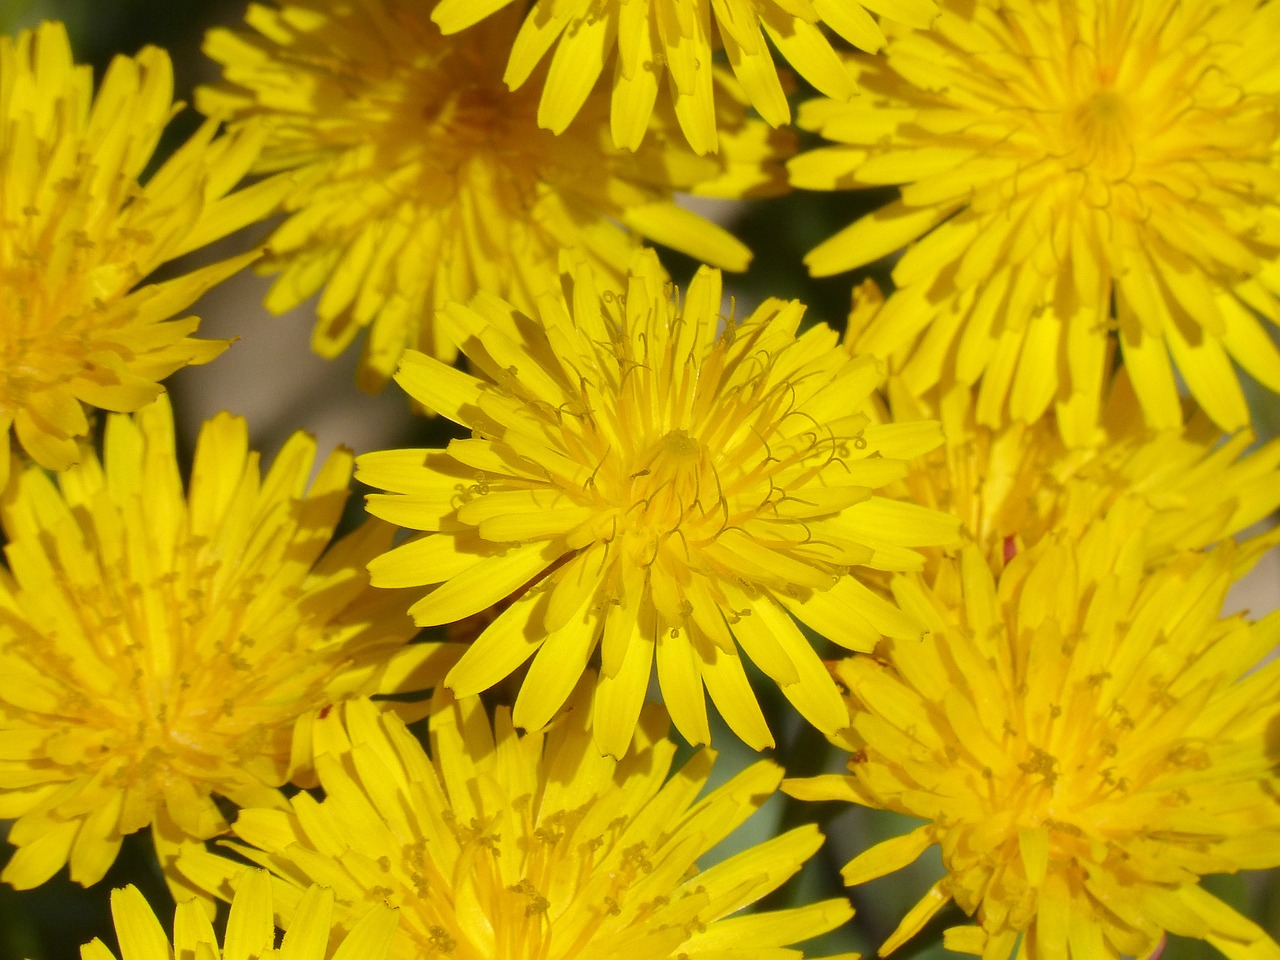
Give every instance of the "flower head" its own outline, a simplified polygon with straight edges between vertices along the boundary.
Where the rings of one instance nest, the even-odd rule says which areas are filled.
[[[1273,390],[1280,390],[1280,355],[1255,313],[1280,323],[1280,73],[1272,47],[1280,26],[1280,6],[1248,0],[985,0],[947,6],[932,30],[895,34],[882,57],[858,59],[856,69],[869,96],[849,105],[817,100],[802,107],[800,123],[838,143],[794,159],[792,183],[819,190],[900,183],[902,196],[813,249],[806,261],[815,275],[831,274],[870,262],[914,241],[893,270],[898,290],[856,346],[881,356],[908,349],[904,375],[916,393],[949,378],[980,385],[982,420],[993,425],[1007,418],[1031,422],[1056,401],[1064,434],[1075,443],[1091,435],[1116,338],[1146,420],[1156,428],[1177,428],[1181,421],[1176,375],[1220,428],[1235,431],[1250,421],[1233,362]]]
[[[17,848],[2,878],[20,889],[40,884],[69,861],[72,879],[87,885],[100,879],[116,856],[123,836],[150,825],[162,858],[178,844],[210,837],[227,829],[213,794],[242,806],[280,803],[275,787],[310,773],[310,726],[315,714],[342,697],[394,687],[430,672],[436,645],[403,647],[413,631],[398,594],[370,589],[363,566],[391,543],[390,526],[369,522],[326,550],[347,498],[352,455],[339,449],[324,462],[308,488],[315,442],[301,433],[291,437],[264,478],[248,445],[244,421],[222,414],[208,422],[200,435],[187,496],[179,478],[169,406],[164,397],[132,418],[118,414],[108,422],[102,463],[89,450],[54,483],[36,466],[15,477],[0,508],[8,567],[0,578],[0,817],[17,818],[8,838]]]
[[[316,760],[325,800],[301,793],[290,801],[291,810],[246,810],[236,822],[237,850],[276,875],[275,902],[285,928],[291,929],[302,890],[315,881],[334,890],[337,926],[344,929],[375,902],[399,908],[400,922],[390,956],[405,959],[443,955],[459,960],[583,960],[615,956],[636,960],[700,960],[780,949],[834,928],[852,916],[844,898],[744,917],[730,916],[780,886],[820,847],[822,837],[813,825],[797,828],[702,870],[698,860],[754,813],[776,789],[782,770],[762,760],[701,798],[714,758],[704,749],[671,774],[675,745],[665,737],[665,719],[656,705],[645,712],[634,748],[618,761],[598,755],[588,728],[590,690],[584,683],[573,705],[545,732],[518,735],[505,708],[490,722],[479,699],[437,694],[429,719],[431,757],[398,719],[353,700],[323,722],[327,751]],[[240,866],[203,850],[184,857],[180,866],[194,882],[227,897]]]
[[[1122,500],[1130,500],[1144,512],[1148,563],[1159,564],[1183,551],[1205,548],[1267,519],[1280,505],[1280,440],[1248,453],[1254,438],[1249,430],[1225,438],[1200,411],[1192,414],[1181,429],[1154,431],[1144,425],[1128,372],[1120,369],[1109,385],[1098,428],[1090,445],[1066,445],[1053,415],[1028,423],[1013,421],[990,426],[982,421],[978,392],[960,383],[914,395],[892,360],[879,418],[885,421],[939,418],[945,443],[924,456],[893,492],[912,502],[959,516],[965,537],[974,541],[996,572],[1010,558],[1055,531],[1077,536]],[[847,350],[876,319],[885,302],[876,284],[869,280],[856,289],[844,341]],[[1238,554],[1242,572],[1275,543],[1280,532],[1252,537]]]
[[[813,86],[829,96],[848,101],[857,91],[853,78],[821,29],[824,24],[853,46],[873,52],[883,47],[885,36],[868,10],[915,27],[927,28],[938,12],[932,0],[901,0],[863,3],[853,0],[725,0],[710,5],[689,0],[535,0],[513,44],[504,79],[512,89],[522,88],[553,45],[556,49],[538,111],[539,124],[561,134],[579,114],[617,46],[612,85],[612,134],[615,145],[633,150],[640,148],[662,82],[666,78],[681,130],[698,154],[723,148],[715,101],[713,57],[722,49],[747,98],[767,122],[775,126],[789,122],[791,115],[770,44]],[[477,3],[472,0],[441,0],[431,16],[447,34],[462,30],[510,4],[511,0]]]
[[[1280,865],[1280,777],[1275,734],[1280,722],[1280,661],[1258,667],[1280,640],[1280,614],[1256,623],[1217,615],[1234,574],[1230,547],[1185,555],[1149,573],[1139,527],[1120,511],[1077,538],[1059,533],[1012,559],[997,581],[977,546],[967,546],[928,587],[918,576],[903,575],[893,585],[899,603],[930,626],[922,643],[886,642],[875,657],[848,658],[837,670],[849,693],[853,716],[851,775],[788,782],[783,789],[807,799],[841,799],[919,817],[926,822],[910,833],[875,845],[844,867],[849,885],[895,871],[936,843],[946,870],[880,951],[887,954],[923,927],[940,907],[953,900],[977,922],[947,932],[947,946],[992,960],[1007,958],[1022,935],[1028,955],[1076,959],[1149,955],[1165,932],[1207,940],[1236,960],[1280,956],[1267,934],[1197,885],[1201,875]]]
[[[264,870],[246,870],[237,884],[228,919],[226,935],[221,945],[199,901],[187,900],[177,904],[172,943],[141,893],[133,886],[115,890],[111,897],[111,908],[123,960],[172,960],[178,958],[285,960],[387,960],[397,920],[397,912],[375,903],[334,949],[329,949],[334,898],[332,891],[311,885],[296,906],[295,918],[280,947],[276,949],[271,883]],[[82,947],[81,960],[116,960],[114,953],[99,939]]]
[[[709,740],[704,687],[733,730],[755,748],[773,743],[740,662],[740,646],[809,721],[827,732],[842,728],[848,717],[824,665],[790,614],[850,649],[870,649],[886,631],[912,634],[916,629],[848,574],[852,566],[907,570],[921,564],[915,547],[954,540],[956,522],[942,514],[874,495],[874,489],[904,476],[907,459],[938,443],[935,423],[870,425],[865,409],[881,375],[875,360],[849,358],[825,325],[797,335],[803,304],[770,300],[745,319],[722,315],[720,274],[704,267],[679,301],[650,252],[637,258],[624,290],[599,288],[586,267],[572,274],[565,297],[544,297],[536,323],[494,297],[445,310],[480,380],[418,353],[407,354],[397,380],[416,401],[472,429],[473,437],[440,450],[401,450],[365,455],[358,461],[358,478],[389,493],[369,497],[369,512],[411,529],[434,531],[379,558],[369,567],[375,586],[439,585],[410,610],[420,625],[448,624],[508,599],[515,601],[471,645],[446,680],[460,696],[485,690],[534,657],[514,708],[516,724],[534,730],[552,718],[599,645],[603,670],[595,702],[595,735],[601,748],[619,757],[630,740],[656,658],[659,682],[677,728],[693,743]]]
[[[1106,441],[1097,446],[1071,447],[1063,443],[1054,417],[991,428],[976,421],[971,388],[957,385],[941,396],[936,414],[899,391],[901,402],[891,405],[896,418],[940,417],[945,439],[943,446],[923,457],[898,491],[904,499],[955,514],[961,519],[965,536],[974,540],[997,572],[1010,558],[1055,532],[1075,536],[1127,499],[1142,517],[1148,565],[1159,565],[1186,551],[1206,548],[1266,520],[1280,505],[1280,440],[1250,453],[1253,437],[1247,430],[1226,439],[1202,416],[1193,417],[1185,431],[1145,431],[1126,377],[1121,376],[1104,412]],[[1276,542],[1276,532],[1251,537],[1236,555],[1242,572]]]
[[[557,282],[561,249],[577,248],[608,275],[621,276],[641,237],[665,243],[721,267],[744,270],[751,253],[729,233],[675,204],[674,191],[739,197],[781,190],[782,171],[775,161],[785,143],[731,98],[722,98],[719,117],[727,132],[723,155],[699,159],[686,146],[657,135],[635,154],[609,145],[607,94],[588,97],[580,123],[560,137],[536,126],[537,84],[513,94],[502,85],[502,67],[519,19],[509,10],[462,36],[445,38],[429,19],[435,4],[426,0],[360,0],[336,6],[327,0],[283,0],[274,6],[252,5],[247,16],[253,32],[212,31],[205,49],[224,66],[225,84],[197,94],[202,111],[237,121],[257,117],[272,129],[259,169],[294,171],[296,185],[284,202],[288,217],[269,239],[266,269],[281,272],[266,302],[275,312],[291,308],[321,289],[313,347],[323,356],[335,356],[368,326],[361,377],[368,390],[384,386],[406,347],[453,360],[453,339],[435,317],[438,307],[484,289],[530,310],[537,295]]]
[[[147,47],[135,57],[116,57],[107,70],[95,98],[91,66],[75,66],[63,26],[47,22],[35,30],[0,39],[0,248],[0,487],[10,474],[10,431],[22,449],[45,468],[60,471],[76,461],[89,426],[84,406],[125,412],[140,409],[160,393],[159,381],[186,364],[207,362],[225,349],[226,343],[193,339],[197,318],[172,319],[212,286],[257,257],[252,252],[159,282],[143,282],[160,266],[265,216],[278,200],[281,183],[272,181],[231,193],[256,158],[261,139],[252,129],[215,140],[216,123],[207,123],[144,182],[141,178],[173,113],[171,64],[163,50]]]
[[[997,573],[1008,559],[1055,531],[1077,536],[1122,500],[1130,500],[1143,514],[1148,563],[1159,564],[1181,552],[1206,548],[1267,519],[1280,505],[1280,440],[1248,453],[1254,438],[1248,430],[1225,438],[1201,412],[1192,413],[1180,430],[1153,431],[1144,425],[1127,371],[1119,370],[1109,385],[1093,444],[1076,446],[1065,444],[1052,415],[1029,424],[1016,421],[990,426],[983,424],[976,391],[959,383],[915,397],[900,374],[891,368],[878,417],[885,421],[939,418],[945,442],[921,458],[906,479],[891,490],[907,500],[956,515],[962,521],[964,538],[974,541]],[[869,280],[856,289],[844,342],[848,352],[885,303],[876,284]],[[1272,546],[1280,533],[1251,537],[1237,554],[1241,572]]]

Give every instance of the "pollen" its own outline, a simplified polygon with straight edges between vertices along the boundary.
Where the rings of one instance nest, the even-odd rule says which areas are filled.
[[[666,453],[672,458],[680,462],[687,462],[697,457],[702,449],[701,444],[693,438],[684,430],[673,430],[664,435],[663,440]]]

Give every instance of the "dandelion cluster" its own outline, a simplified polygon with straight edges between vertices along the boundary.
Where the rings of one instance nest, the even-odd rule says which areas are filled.
[[[838,960],[931,947],[998,960],[1186,960],[1206,945],[1232,960],[1280,960],[1273,909],[1280,878],[1280,610],[1247,590],[1274,561],[1280,493],[1280,347],[1280,0],[256,0],[204,34],[197,124],[175,126],[174,65],[158,47],[77,66],[63,25],[27,23],[20,4],[0,9],[0,800],[0,954],[109,960]],[[357,434],[324,459],[310,434],[268,435],[228,410],[185,432],[183,366],[211,362],[235,340],[196,340],[195,300],[229,281],[227,338],[301,319],[323,359],[361,342],[357,386],[398,395],[413,431],[375,446]],[[101,899],[103,929],[45,941],[65,875]],[[792,189],[865,192],[848,203],[784,196]],[[309,401],[262,382],[292,417]],[[317,360],[310,397],[339,390]]]

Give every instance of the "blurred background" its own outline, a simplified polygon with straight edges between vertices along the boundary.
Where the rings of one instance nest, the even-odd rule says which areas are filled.
[[[395,386],[378,396],[365,395],[354,386],[355,349],[336,362],[322,361],[310,352],[311,306],[275,318],[261,307],[269,280],[244,272],[208,295],[193,311],[203,318],[201,336],[236,340],[213,364],[185,369],[166,381],[178,415],[180,456],[190,454],[201,422],[224,408],[247,418],[253,443],[267,463],[291,433],[301,428],[317,436],[321,454],[342,443],[358,452],[391,447],[440,445],[454,433],[451,424],[414,416]],[[748,274],[726,279],[742,316],[767,296],[800,299],[808,305],[808,320],[843,327],[852,287],[867,274],[886,284],[886,264],[825,280],[809,279],[800,263],[805,252],[855,217],[884,203],[883,191],[800,195],[743,204],[697,205],[728,223],[758,255]],[[10,33],[50,18],[67,23],[78,61],[92,63],[99,76],[113,55],[151,44],[167,48],[174,62],[178,98],[190,103],[194,86],[217,79],[216,67],[199,52],[203,34],[211,25],[239,23],[244,3],[203,0],[0,0],[0,30]],[[0,960],[72,960],[81,945],[99,936],[115,949],[107,899],[111,889],[131,882],[141,887],[163,921],[173,908],[144,833],[131,838],[106,880],[87,891],[69,882],[64,873],[37,890],[18,892],[0,884]],[[800,804],[779,796],[710,857],[715,859],[806,821],[822,822],[829,843],[803,874],[764,904],[776,907],[844,894],[837,871],[854,853],[907,828],[892,814],[846,809],[834,804]],[[908,869],[851,891],[858,914],[853,924],[812,944],[808,956],[856,949],[869,955],[942,871],[938,860],[926,857]],[[1209,878],[1207,888],[1280,936],[1280,883],[1273,874]],[[790,775],[840,770],[843,762],[813,730],[774,722]],[[1228,613],[1248,608],[1257,616],[1280,605],[1280,562],[1273,554],[1231,595]],[[941,930],[962,920],[959,912],[946,911],[897,954],[904,959],[941,960]],[[717,732],[712,739],[722,747],[715,780],[721,782],[759,757]],[[199,117],[189,107],[172,122],[162,152],[170,151],[196,128]],[[1196,960],[1218,955],[1201,942],[1174,941],[1165,953],[1172,960]],[[1280,409],[1274,401],[1256,407],[1255,422],[1266,439],[1280,427]],[[771,718],[790,716],[774,684],[760,684],[757,691]],[[663,254],[676,281],[686,283],[696,264],[680,256]],[[267,234],[269,224],[224,244],[240,251]],[[0,867],[12,851],[0,842]]]

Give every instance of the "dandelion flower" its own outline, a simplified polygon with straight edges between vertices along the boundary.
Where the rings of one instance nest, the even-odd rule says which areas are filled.
[[[111,908],[123,960],[171,960],[179,958],[284,960],[387,960],[397,920],[396,911],[375,904],[331,952],[329,948],[334,899],[332,892],[312,885],[297,904],[295,920],[280,947],[276,949],[271,885],[268,875],[262,870],[247,870],[239,883],[230,911],[225,939],[221,945],[198,901],[190,900],[178,904],[174,920],[172,944],[141,893],[133,886],[112,891]],[[114,953],[99,939],[82,948],[80,960],[116,960]]]
[[[906,460],[939,443],[936,422],[871,425],[865,411],[881,376],[878,363],[841,352],[835,332],[822,325],[796,335],[805,308],[799,302],[768,301],[745,319],[721,315],[721,274],[703,267],[681,301],[671,292],[651,251],[637,257],[624,291],[601,288],[585,266],[567,280],[567,298],[544,297],[535,323],[492,296],[445,309],[467,357],[488,383],[418,353],[408,353],[396,380],[422,405],[470,428],[473,436],[440,450],[396,450],[360,457],[357,478],[388,493],[369,497],[369,512],[405,527],[432,532],[377,559],[369,567],[375,586],[404,587],[439,584],[410,610],[420,626],[455,622],[509,598],[513,601],[466,651],[445,682],[462,697],[488,688],[533,658],[515,705],[515,723],[528,730],[543,726],[562,704],[598,645],[602,670],[595,702],[595,735],[601,749],[620,757],[630,739],[656,657],[659,684],[678,730],[693,743],[709,741],[704,687],[736,735],[757,749],[773,742],[742,668],[739,646],[811,723],[831,733],[848,722],[844,706],[824,665],[790,614],[850,650],[871,649],[884,633],[914,634],[915,628],[848,574],[852,566],[907,570],[922,563],[916,547],[954,540],[955,519],[873,493],[906,473]]]
[[[975,541],[997,572],[1008,557],[1030,547],[1055,529],[1077,535],[1124,498],[1143,504],[1149,563],[1156,564],[1185,550],[1203,549],[1267,519],[1280,505],[1280,440],[1248,453],[1254,438],[1249,430],[1225,438],[1201,412],[1191,413],[1181,430],[1152,431],[1144,425],[1127,371],[1120,369],[1109,384],[1098,429],[1088,445],[1072,446],[1064,442],[1053,415],[1029,423],[1014,421],[991,426],[981,423],[975,412],[976,391],[961,384],[935,388],[916,397],[892,365],[878,417],[884,421],[939,418],[945,443],[924,456],[895,492],[907,500],[959,516],[965,537]],[[885,303],[875,283],[867,279],[855,292],[844,343],[848,351]],[[1252,536],[1237,554],[1245,569],[1275,543],[1276,535]]]
[[[665,737],[666,718],[655,704],[645,713],[634,749],[618,761],[598,755],[588,728],[590,690],[584,683],[573,705],[546,732],[518,735],[504,707],[491,724],[479,699],[437,694],[429,720],[431,757],[398,719],[355,700],[325,720],[326,751],[316,759],[325,800],[301,793],[290,800],[292,810],[245,810],[236,823],[234,848],[275,875],[275,903],[286,929],[292,931],[302,890],[316,882],[334,890],[337,926],[343,929],[376,902],[399,909],[400,923],[390,955],[398,960],[446,955],[456,960],[573,960],[614,956],[637,960],[708,960],[739,955],[800,957],[790,945],[837,927],[853,914],[845,898],[785,910],[731,916],[781,885],[820,847],[822,837],[812,824],[797,828],[701,870],[698,859],[739,826],[775,792],[782,770],[769,761],[758,762],[699,799],[714,763],[711,752],[703,749],[669,777],[676,746]],[[179,866],[197,883],[227,898],[240,865],[201,850],[184,857]]]
[[[92,67],[74,64],[63,25],[47,22],[35,30],[0,38],[0,261],[0,434],[0,489],[10,473],[10,432],[30,457],[48,469],[61,471],[76,461],[89,426],[84,406],[131,412],[148,404],[160,391],[159,381],[186,364],[207,362],[225,349],[225,342],[193,340],[197,318],[172,319],[212,286],[256,257],[247,253],[159,282],[144,282],[159,266],[260,219],[277,203],[281,184],[271,181],[231,193],[253,162],[262,139],[251,130],[215,140],[216,124],[207,123],[143,183],[141,178],[173,113],[171,64],[163,50],[147,47],[135,57],[117,57],[110,65],[94,98]]]
[[[805,799],[839,799],[919,817],[921,827],[866,850],[843,869],[849,885],[893,872],[937,844],[945,870],[879,951],[886,955],[918,931],[951,900],[977,921],[945,932],[950,949],[1005,960],[1022,936],[1021,955],[1066,959],[1149,956],[1165,933],[1204,939],[1234,960],[1276,958],[1280,950],[1264,931],[1198,886],[1201,875],[1280,866],[1280,780],[1275,733],[1280,720],[1280,662],[1257,666],[1280,643],[1280,615],[1255,623],[1218,616],[1235,567],[1230,547],[1185,556],[1147,573],[1141,536],[1126,520],[1095,524],[1080,538],[1057,533],[1012,560],[997,580],[977,546],[967,546],[929,588],[914,574],[895,579],[894,592],[902,606],[931,627],[922,643],[887,641],[875,657],[848,658],[837,670],[849,691],[853,715],[851,774],[786,782],[783,789]]]
[[[438,307],[485,289],[529,310],[540,291],[557,282],[560,249],[579,248],[604,272],[620,278],[641,238],[664,243],[719,267],[744,270],[751,253],[729,233],[675,204],[675,190],[725,197],[780,192],[785,175],[777,161],[789,140],[746,118],[741,103],[722,97],[720,122],[727,132],[722,156],[700,159],[682,144],[657,135],[636,154],[609,144],[607,94],[588,98],[580,123],[559,138],[536,126],[537,84],[513,94],[502,85],[502,65],[518,23],[514,9],[461,36],[445,38],[429,19],[435,4],[426,0],[357,0],[336,6],[327,0],[283,0],[275,6],[252,5],[247,16],[252,31],[212,30],[205,50],[224,65],[225,84],[197,93],[202,111],[236,121],[258,117],[272,129],[259,170],[294,170],[295,186],[284,202],[288,217],[270,238],[265,269],[280,273],[266,301],[271,311],[283,311],[320,292],[313,346],[321,356],[335,357],[367,326],[360,381],[367,390],[383,387],[407,347],[452,361],[453,340],[434,318]]]
[[[853,46],[873,53],[884,45],[886,37],[870,13],[926,29],[938,12],[932,0],[797,0],[718,0],[710,5],[694,0],[536,0],[513,42],[504,80],[513,90],[523,87],[554,45],[537,122],[559,134],[568,128],[598,84],[615,43],[618,50],[613,72],[611,125],[614,144],[635,151],[640,145],[665,76],[682,132],[699,154],[718,149],[713,61],[721,48],[748,99],[770,125],[789,123],[791,114],[769,43],[820,92],[847,101],[858,91],[853,77],[820,28],[824,24]],[[441,0],[431,16],[446,34],[460,31],[509,6],[512,0]]]
[[[960,517],[965,538],[974,540],[998,572],[1007,558],[1029,548],[1054,530],[1078,534],[1122,500],[1134,500],[1144,515],[1148,562],[1154,565],[1188,550],[1204,549],[1266,520],[1280,505],[1280,440],[1250,452],[1253,436],[1248,430],[1225,439],[1204,416],[1193,416],[1184,432],[1144,430],[1126,379],[1111,396],[1105,408],[1106,440],[1096,447],[1071,447],[1063,443],[1052,416],[1030,424],[1013,422],[994,428],[975,422],[971,388],[954,386],[935,405],[910,397],[891,377],[891,416],[904,420],[938,415],[944,431],[945,444],[921,458],[907,479],[892,491],[904,498]],[[1247,568],[1275,543],[1274,533],[1249,537],[1237,556]]]
[[[1028,425],[1015,421],[996,428],[975,422],[971,388],[955,386],[942,397],[939,408],[945,444],[922,459],[904,483],[902,498],[958,515],[962,520],[966,537],[976,541],[996,571],[1008,560],[1056,530],[1077,535],[1125,499],[1135,501],[1146,528],[1147,562],[1155,566],[1187,550],[1204,549],[1267,519],[1280,505],[1280,440],[1248,453],[1253,437],[1248,430],[1225,439],[1203,415],[1193,418],[1186,431],[1144,431],[1135,399],[1126,387],[1113,395],[1106,408],[1107,441],[1096,447],[1065,446],[1052,416]],[[1242,572],[1276,542],[1275,533],[1251,537],[1237,554]],[[920,406],[909,401],[892,406],[896,416],[909,418],[929,415]]]
[[[1166,430],[1181,425],[1178,376],[1218,426],[1232,432],[1249,424],[1248,412],[1233,363],[1273,390],[1280,390],[1280,356],[1258,316],[1280,323],[1280,68],[1272,49],[1280,28],[1280,5],[1247,0],[1000,0],[946,7],[931,32],[900,30],[879,59],[860,58],[855,67],[868,96],[853,104],[816,100],[801,108],[800,123],[836,142],[793,160],[792,183],[817,190],[900,184],[902,197],[859,220],[810,252],[806,260],[814,275],[829,275],[865,264],[910,244],[892,273],[898,290],[855,346],[880,356],[909,351],[903,374],[918,394],[947,374],[968,385],[980,381],[979,417],[987,425],[1009,418],[1031,422],[1057,401],[1067,438],[1089,436],[1116,339],[1148,424]]]
[[[352,456],[339,449],[322,464],[308,488],[316,444],[302,433],[291,437],[264,478],[248,445],[244,421],[223,414],[206,423],[197,444],[189,495],[184,495],[175,459],[171,413],[164,397],[135,416],[115,415],[108,424],[102,463],[89,451],[54,483],[36,466],[16,476],[0,508],[8,567],[0,579],[0,816],[16,819],[7,839],[18,847],[2,877],[19,889],[39,885],[69,861],[72,880],[88,885],[100,879],[114,860],[123,836],[150,825],[163,860],[180,846],[226,830],[214,794],[240,806],[282,803],[274,788],[310,773],[310,723],[316,712],[345,696],[375,692],[430,672],[436,645],[403,647],[413,630],[398,594],[369,589],[363,566],[391,543],[389,524],[367,524],[326,550],[347,498]]]

